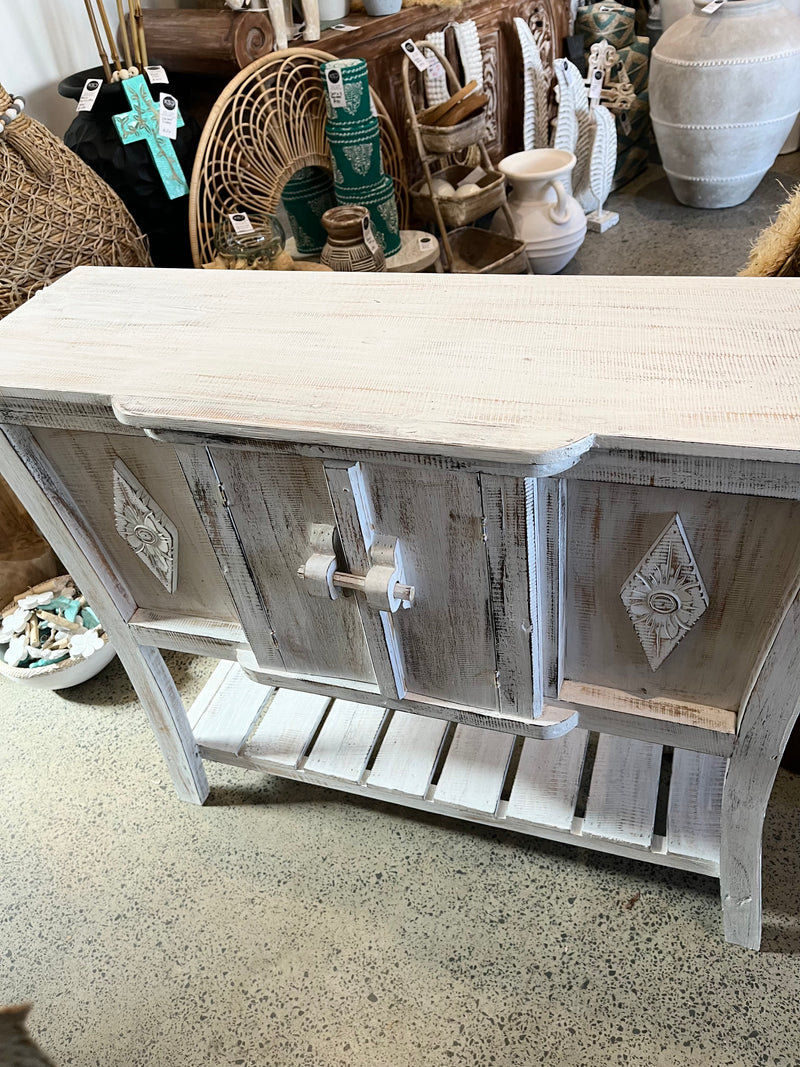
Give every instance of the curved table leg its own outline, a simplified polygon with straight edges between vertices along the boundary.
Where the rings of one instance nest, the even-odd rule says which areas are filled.
[[[799,595],[791,605],[779,629],[744,712],[726,776],[722,798],[720,876],[725,935],[726,941],[754,949],[759,949],[761,938],[761,862],[763,821],[780,760],[800,710],[800,599]]]
[[[209,786],[183,703],[158,649],[139,646],[127,624],[136,606],[81,518],[78,510],[28,430],[15,426],[0,426],[0,460],[6,479],[100,616],[111,640],[145,710],[180,799],[201,805],[208,795]]]

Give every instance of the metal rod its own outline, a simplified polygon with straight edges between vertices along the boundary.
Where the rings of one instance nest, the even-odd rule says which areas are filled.
[[[84,0],[85,6],[94,38],[105,76],[107,81],[111,82],[112,78],[111,69],[109,64],[108,57],[103,47],[94,12],[91,6],[90,0]]]

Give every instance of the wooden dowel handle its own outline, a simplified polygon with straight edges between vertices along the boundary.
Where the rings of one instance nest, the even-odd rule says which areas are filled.
[[[339,588],[360,591],[364,592],[365,582],[365,577],[344,572],[335,571],[331,579],[333,584]],[[415,587],[402,583],[396,583],[393,592],[394,599],[413,603],[415,598]],[[300,567],[297,572],[301,577],[305,577],[305,567]]]

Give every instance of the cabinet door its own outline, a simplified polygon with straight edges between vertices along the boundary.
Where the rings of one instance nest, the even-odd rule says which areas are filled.
[[[235,556],[240,549],[254,589],[255,601],[239,614],[258,661],[264,666],[274,665],[264,657],[270,650],[264,631],[268,632],[284,669],[295,674],[362,683],[374,683],[375,677],[356,600],[344,596],[332,601],[311,597],[299,573],[312,551],[313,527],[320,525],[334,526],[335,518],[321,460],[278,454],[266,449],[257,451],[211,448],[209,454],[221,486],[238,542],[224,550]]]
[[[369,566],[369,549],[375,537],[396,538],[401,551],[403,580],[415,589],[413,604],[394,613],[380,612],[379,624],[371,623],[379,613],[357,593],[376,664],[379,683],[384,692],[394,683],[397,695],[412,700],[453,705],[484,711],[499,711],[498,666],[480,481],[477,475],[444,470],[421,463],[412,465],[358,464],[345,469],[328,468],[328,480],[338,519],[344,557],[349,569],[362,575]],[[388,649],[389,671],[385,669],[386,659],[380,645]],[[523,589],[527,589],[527,577],[522,575]]]

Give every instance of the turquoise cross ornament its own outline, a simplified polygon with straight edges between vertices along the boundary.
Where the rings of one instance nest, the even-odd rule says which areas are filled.
[[[124,80],[121,84],[132,109],[128,113],[113,116],[113,121],[124,145],[145,140],[169,199],[176,199],[189,193],[189,187],[171,140],[159,134],[159,106],[152,98],[143,74]],[[182,127],[185,121],[178,112],[177,126]]]

